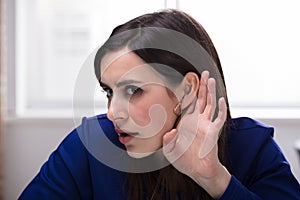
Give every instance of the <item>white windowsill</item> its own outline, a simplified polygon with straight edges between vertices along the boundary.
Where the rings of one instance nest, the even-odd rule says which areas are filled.
[[[74,115],[74,111],[70,109],[50,110],[29,110],[18,115],[10,115],[4,118],[5,121],[24,120],[60,120],[58,119],[65,120],[71,120],[69,119],[77,120],[83,117],[89,117],[94,116],[98,114],[106,113],[108,109],[104,108],[93,112],[84,110],[76,111],[77,115]],[[283,107],[275,107],[277,108],[272,107],[268,108],[264,107],[231,107],[231,114],[233,118],[238,117],[250,117],[256,119],[267,119],[265,120],[272,119],[295,120],[300,119],[300,107],[289,107],[291,108]]]
[[[231,109],[231,113],[232,117],[239,117],[244,116],[253,118],[258,119],[300,119],[300,107],[232,107]]]

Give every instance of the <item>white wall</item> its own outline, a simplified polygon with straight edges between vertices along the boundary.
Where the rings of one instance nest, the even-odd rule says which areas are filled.
[[[24,188],[33,177],[37,173],[41,166],[47,159],[52,151],[57,147],[59,143],[67,133],[71,131],[74,126],[73,121],[64,119],[58,120],[51,120],[47,119],[39,120],[26,119],[24,120],[14,120],[6,122],[4,126],[3,136],[4,152],[4,200],[10,200],[17,199],[19,195]]]
[[[43,162],[45,162],[49,155],[57,146],[62,139],[72,130],[75,125],[71,119],[26,119],[20,120],[9,120],[4,125],[5,130],[3,135],[4,143],[4,171],[4,189],[5,193],[4,200],[9,200],[16,199],[24,188],[37,172],[40,168]],[[276,129],[275,138],[285,154],[292,166],[292,169],[297,177],[300,181],[300,169],[299,165],[300,161],[297,156],[296,152],[293,147],[295,140],[300,138],[300,120],[293,120],[263,119],[262,121],[268,124],[273,125]]]

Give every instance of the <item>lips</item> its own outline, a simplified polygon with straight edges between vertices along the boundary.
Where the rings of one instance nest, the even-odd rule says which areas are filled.
[[[118,134],[118,135],[123,137],[128,136],[135,136],[139,133],[135,132],[131,132],[123,129],[117,128],[115,130]]]
[[[114,130],[118,133],[119,139],[120,142],[125,145],[126,144],[130,142],[134,137],[136,134],[137,136],[137,133],[129,132],[128,131],[117,128]]]

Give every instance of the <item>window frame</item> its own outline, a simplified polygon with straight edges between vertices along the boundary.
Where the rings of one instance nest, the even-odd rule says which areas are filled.
[[[4,87],[5,96],[3,101],[5,106],[4,109],[4,117],[7,118],[72,118],[72,110],[60,109],[54,111],[52,110],[48,110],[45,115],[43,111],[30,112],[23,110],[20,104],[21,99],[19,100],[20,96],[18,95],[22,91],[22,87],[17,87],[17,81],[23,77],[16,71],[16,65],[17,61],[15,60],[17,52],[16,45],[16,0],[3,0],[3,4],[2,9],[6,11],[3,12],[3,18],[5,27],[2,31],[4,32],[3,47],[4,45],[3,54],[4,54],[2,62],[4,70]],[[247,116],[260,119],[300,119],[300,107],[290,107],[286,106],[278,107],[246,106],[238,105],[234,105],[230,107],[233,117],[243,116]],[[177,8],[181,5],[179,0],[164,0],[164,4],[165,8]],[[106,108],[100,108],[101,112],[105,112]]]

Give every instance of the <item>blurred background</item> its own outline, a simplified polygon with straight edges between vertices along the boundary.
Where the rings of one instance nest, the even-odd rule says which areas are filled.
[[[1,198],[5,200],[17,199],[20,193],[38,171],[50,154],[60,142],[80,121],[83,116],[92,116],[106,111],[106,103],[94,76],[92,59],[95,49],[105,41],[114,27],[139,15],[167,8],[178,8],[188,13],[201,23],[211,37],[219,54],[225,75],[230,103],[233,117],[246,116],[254,118],[275,127],[275,139],[286,156],[297,179],[300,180],[300,161],[296,149],[299,148],[300,133],[300,64],[299,55],[300,49],[299,0],[263,0],[242,1],[236,0],[188,0],[130,0],[126,1],[116,0],[0,0],[1,28],[0,46],[1,76],[1,96],[0,171],[0,188]],[[82,78],[87,81],[82,83]]]

